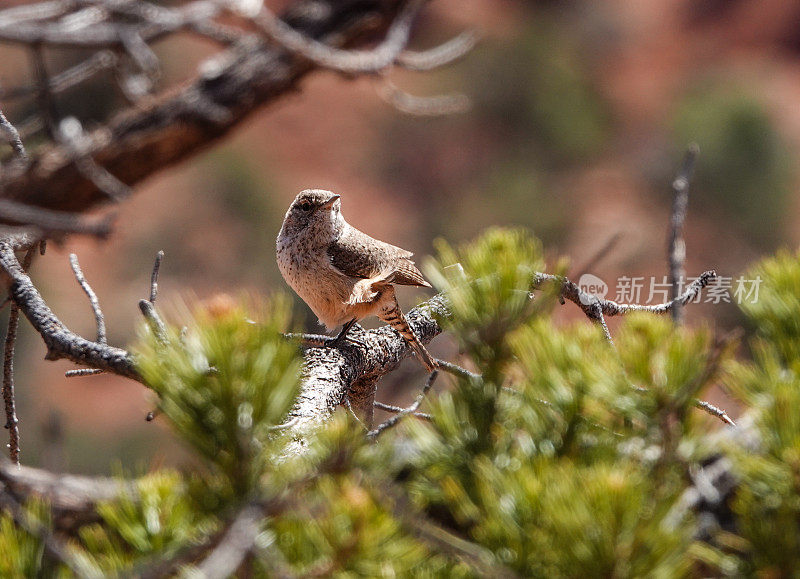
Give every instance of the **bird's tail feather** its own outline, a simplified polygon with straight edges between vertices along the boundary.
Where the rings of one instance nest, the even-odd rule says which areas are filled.
[[[383,321],[387,323],[393,328],[398,331],[421,362],[429,372],[433,372],[437,367],[436,361],[432,357],[411,328],[408,323],[396,300],[392,300],[395,302],[389,307],[381,310],[378,317]]]

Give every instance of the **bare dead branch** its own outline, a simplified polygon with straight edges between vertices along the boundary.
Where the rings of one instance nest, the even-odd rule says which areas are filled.
[[[448,65],[465,56],[475,47],[479,39],[479,34],[475,31],[465,31],[448,41],[430,49],[422,51],[411,51],[407,50],[399,54],[396,62],[400,66],[409,70],[418,71],[430,71]]]
[[[72,159],[79,172],[88,179],[101,191],[114,201],[119,202],[130,196],[131,189],[95,162],[89,153],[91,146],[91,140],[84,132],[80,121],[74,117],[66,117],[60,122],[58,128],[58,140],[66,150]]]
[[[379,402],[374,402],[374,407],[381,410],[392,413],[397,413],[401,412],[405,410],[405,408],[393,405],[391,405]],[[414,417],[422,419],[428,421],[432,420],[431,414],[420,412],[413,412],[412,414]]]
[[[142,299],[138,304],[140,310],[152,332],[159,342],[163,344],[167,343],[167,338],[166,327],[153,305],[150,301]]]
[[[442,359],[435,359],[439,368],[455,376],[473,381],[483,380],[481,375],[472,372],[458,365]]]
[[[16,156],[23,160],[27,160],[27,154],[17,129],[10,123],[1,110],[0,111],[0,133],[5,141],[10,144]]]
[[[679,172],[672,184],[674,195],[670,223],[670,229],[668,243],[668,256],[669,278],[672,288],[670,293],[673,300],[681,293],[681,287],[685,274],[685,267],[686,249],[683,234],[684,223],[688,206],[689,185],[699,150],[698,144],[691,144],[685,155]],[[677,303],[672,309],[672,317],[675,323],[682,323],[681,303]]]
[[[246,505],[229,525],[226,533],[220,542],[198,567],[198,571],[202,577],[223,579],[234,575],[248,554],[252,552],[255,541],[260,531],[263,517],[262,510],[258,505]]]
[[[606,323],[604,315],[602,306],[599,302],[595,302],[593,305],[594,316],[592,317],[600,326],[606,339],[613,348],[614,342],[609,329]]]
[[[56,528],[64,528],[92,521],[97,520],[95,508],[98,503],[114,500],[124,496],[134,498],[139,495],[135,482],[103,477],[91,477],[54,473],[46,470],[16,465],[3,456],[0,460],[0,480],[8,491],[19,501],[23,503],[34,497],[44,498],[49,504],[53,514],[53,523]]]
[[[137,31],[130,29],[123,29],[120,34],[120,38],[124,49],[141,71],[150,81],[150,88],[153,88],[157,80],[161,73],[159,59]]]
[[[384,431],[395,426],[401,420],[410,414],[414,414],[420,406],[426,395],[433,385],[438,375],[438,371],[435,370],[429,374],[422,390],[413,403],[390,418],[368,433],[367,436],[372,439],[376,438]]]
[[[319,66],[347,73],[362,73],[379,71],[393,64],[407,45],[410,35],[412,23],[426,0],[409,0],[388,29],[385,39],[375,48],[367,50],[343,50],[325,44],[305,35],[291,27],[265,8],[253,20],[264,32],[269,37],[281,46],[298,54]]]
[[[296,425],[292,430],[298,435],[286,448],[286,454],[302,453],[308,443],[304,435],[325,422],[339,405],[345,400],[350,388],[357,380],[374,379],[393,371],[412,352],[403,338],[395,331],[387,326],[373,330],[353,326],[350,331],[354,333],[359,343],[347,342],[336,348],[327,349],[313,348],[304,351],[305,367],[297,400],[286,421],[296,420]],[[435,315],[448,315],[447,302],[443,296],[437,295],[409,312],[406,316],[410,326],[423,344],[427,344],[442,331],[436,320]]]
[[[183,159],[225,135],[258,108],[292,91],[301,78],[315,67],[306,59],[292,57],[283,47],[267,45],[254,34],[242,34],[234,45],[215,56],[202,67],[197,78],[182,89],[116,116],[104,127],[90,133],[91,147],[87,152],[95,162],[123,183],[133,185],[154,173]],[[107,201],[107,195],[75,165],[67,147],[56,145],[42,148],[32,159],[28,167],[7,166],[0,181],[4,198],[61,211],[83,211]],[[313,20],[300,15],[308,12],[309,0],[302,0],[289,7],[286,18],[297,32],[333,47],[351,47],[364,37],[388,29],[405,0],[344,0],[331,3]],[[33,21],[15,25],[5,11],[0,11],[0,39],[30,44],[37,42],[58,45],[119,48],[119,22],[105,21],[77,31],[63,28],[57,23]],[[168,8],[177,15],[165,23],[125,24],[138,27],[139,35],[146,41],[208,21],[220,13],[222,3],[197,1],[180,8]]]
[[[21,24],[55,18],[61,16],[74,7],[74,1],[70,0],[54,0],[56,1],[42,2],[29,5],[22,5],[4,10],[0,14],[0,27],[9,27]]]
[[[151,275],[151,281],[149,303],[154,304],[156,300],[158,291],[158,279],[160,267],[163,260],[164,255],[164,251],[160,250],[157,254],[155,260],[153,268]]]
[[[602,299],[582,291],[579,286],[565,277],[540,273],[534,274],[533,289],[539,289],[546,283],[560,284],[559,296],[578,305],[590,319],[597,320],[598,313],[608,316],[622,315],[633,312],[647,312],[655,314],[661,314],[669,312],[677,304],[683,306],[695,299],[706,286],[717,277],[716,271],[710,270],[703,273],[691,283],[684,293],[676,298],[664,303],[652,305],[628,304],[620,304],[612,300]]]
[[[36,82],[37,90],[36,94],[37,98],[37,104],[39,113],[43,120],[48,135],[52,140],[56,135],[56,120],[58,116],[50,88],[50,82],[44,58],[41,44],[36,43],[31,46],[31,60],[33,71],[33,76]]]
[[[736,423],[727,415],[726,411],[713,405],[708,402],[698,399],[694,400],[694,405],[711,415],[718,418],[727,425],[736,427]]]
[[[15,255],[15,249],[25,242],[19,240],[6,238],[0,240],[0,276],[9,289],[12,299],[35,329],[41,336],[47,347],[46,359],[55,360],[66,358],[76,363],[111,372],[142,382],[142,378],[136,370],[132,356],[125,350],[85,339],[70,331],[55,315],[49,308],[28,276],[23,270]]]
[[[139,300],[139,308],[147,323],[157,340],[162,344],[166,344],[168,340],[166,326],[155,308],[154,304],[157,297],[158,287],[158,277],[161,263],[165,253],[160,250],[157,254],[151,276],[150,293],[149,300]]]
[[[88,298],[95,318],[97,329],[97,342],[101,344],[107,343],[106,336],[105,320],[102,311],[100,307],[98,298],[86,279],[80,267],[78,260],[77,255],[73,253],[69,257],[71,266],[76,279]]]
[[[121,46],[120,29],[124,27],[138,33],[146,42],[151,42],[171,33],[191,28],[193,24],[214,18],[223,11],[222,3],[212,0],[198,0],[176,8],[165,8],[144,1],[127,3],[110,1],[98,2],[99,6],[79,12],[77,17],[59,20],[52,19],[64,15],[75,7],[75,2],[44,2],[37,15],[38,5],[0,10],[0,41],[32,45],[36,44],[80,48],[105,48]],[[115,7],[117,14],[124,10],[126,4],[133,5],[140,4],[138,14],[127,13],[139,17],[131,19],[109,18],[110,13],[106,9]]]
[[[110,50],[101,50],[80,63],[60,73],[53,75],[49,78],[49,89],[52,94],[57,94],[84,82],[100,72],[118,65],[119,58]],[[13,100],[36,94],[38,88],[30,87],[14,87],[6,89],[0,89],[0,99]]]
[[[6,416],[6,423],[5,427],[9,432],[9,442],[8,446],[10,458],[18,467],[20,463],[19,458],[20,452],[18,420],[15,407],[15,393],[13,360],[19,320],[19,309],[13,302],[10,309],[4,348],[3,378],[2,391]],[[32,245],[27,251],[22,266],[25,270],[29,270],[37,245]]]
[[[16,304],[12,304],[9,314],[4,350],[3,379],[2,391],[6,416],[5,428],[9,431],[9,441],[8,446],[10,459],[19,467],[20,462],[19,458],[20,450],[18,420],[15,408],[14,373],[13,362],[19,317],[19,310]]]
[[[77,369],[65,371],[65,377],[69,378],[76,377],[82,377],[101,374],[104,373],[104,370],[93,368],[81,368]]]
[[[382,76],[376,90],[382,99],[403,113],[416,116],[440,116],[456,114],[467,112],[471,107],[471,101],[465,94],[453,94],[429,96],[420,96],[412,95],[400,89],[387,78]]]
[[[76,213],[52,210],[0,198],[0,221],[10,224],[32,226],[40,230],[43,235],[62,235],[68,233],[83,234],[101,238],[106,238],[110,234],[113,216],[93,217],[84,216]]]
[[[205,537],[199,542],[179,550],[175,555],[167,559],[154,559],[150,564],[140,565],[134,568],[132,575],[144,579],[158,579],[173,575],[175,571],[181,568],[191,576],[214,577],[225,577],[236,576],[236,571],[245,560],[248,554],[265,550],[256,543],[261,525],[265,518],[274,516],[286,511],[291,507],[296,508],[291,501],[276,499],[269,500],[255,500],[239,509],[235,516],[224,525],[222,529]],[[291,570],[279,550],[269,549],[260,555],[268,555],[269,559],[262,559],[264,564],[271,568],[271,576],[288,579],[296,576]],[[305,478],[292,484],[297,492],[309,482]],[[195,563],[198,567],[186,567]],[[222,572],[231,569],[226,573]]]

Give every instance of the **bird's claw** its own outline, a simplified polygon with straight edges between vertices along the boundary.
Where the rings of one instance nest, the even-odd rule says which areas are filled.
[[[346,336],[346,341],[357,346],[361,347],[366,349],[366,344],[363,342],[353,337],[349,336],[347,338]]]
[[[337,348],[343,344],[348,343],[365,348],[366,347],[365,343],[353,337],[349,336],[340,336],[328,338],[322,346],[322,347],[327,348]]]

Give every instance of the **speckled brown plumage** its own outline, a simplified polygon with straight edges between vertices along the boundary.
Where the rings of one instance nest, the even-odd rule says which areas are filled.
[[[328,246],[327,252],[333,266],[347,276],[365,279],[372,278],[383,274],[392,278],[387,280],[394,284],[426,287],[431,287],[410,258],[414,253],[375,239],[351,226]]]
[[[283,277],[329,329],[343,324],[347,329],[352,322],[374,315],[387,322],[401,334],[429,371],[435,369],[435,362],[413,333],[397,303],[393,284],[430,287],[410,258],[413,254],[406,250],[375,239],[349,225],[341,214],[340,196],[326,190],[305,190],[297,196],[287,212],[277,239],[277,262]],[[345,329],[337,340],[347,334]]]

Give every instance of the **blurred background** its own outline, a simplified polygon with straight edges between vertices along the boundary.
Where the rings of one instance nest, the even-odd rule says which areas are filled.
[[[423,265],[437,236],[456,242],[469,239],[488,226],[517,224],[531,228],[542,240],[552,266],[561,255],[570,258],[570,273],[589,271],[609,284],[612,300],[620,276],[645,278],[641,302],[647,301],[649,280],[664,281],[672,180],[688,144],[696,141],[701,150],[691,192],[686,231],[688,277],[712,268],[735,281],[758,257],[783,246],[795,247],[800,239],[797,164],[800,152],[800,3],[786,0],[654,0],[562,1],[434,0],[425,11],[414,36],[414,48],[430,47],[470,27],[482,32],[482,42],[463,61],[436,73],[391,72],[392,82],[418,96],[461,91],[473,100],[469,112],[439,118],[407,116],[380,99],[377,80],[317,72],[302,82],[302,90],[261,111],[235,133],[202,154],[147,181],[120,207],[115,234],[106,242],[72,238],[34,263],[33,276],[55,313],[74,330],[90,338],[95,332],[91,310],[70,269],[67,254],[75,252],[104,309],[111,344],[130,345],[141,322],[136,301],[148,295],[153,256],[163,248],[159,301],[169,318],[170,304],[226,294],[288,292],[274,261],[274,240],[289,202],[305,187],[339,191],[349,222],[374,236],[414,251]],[[185,459],[163,424],[144,422],[155,401],[140,384],[110,376],[64,379],[72,364],[44,362],[45,347],[23,323],[16,376],[23,463],[86,473],[145,470]],[[76,115],[89,129],[123,103],[110,78],[101,75],[56,99],[60,116]],[[198,63],[217,48],[180,34],[154,46],[164,65],[163,85],[172,86],[192,76]],[[404,403],[422,383],[422,372],[412,359],[382,383],[377,399]],[[708,324],[723,331],[743,324],[734,303],[693,305],[686,314],[688,324]],[[13,87],[29,78],[30,66],[22,52],[0,44],[0,86]],[[36,146],[36,127],[25,125],[35,103],[1,102],[8,118],[26,133],[26,145]],[[63,51],[44,54],[53,71],[86,55]],[[576,307],[565,306],[556,313],[560,324],[583,316]],[[431,293],[405,292],[399,297],[406,310]],[[314,332],[319,330],[305,305],[298,301],[297,310]],[[442,337],[431,348],[441,356],[455,354]]]

